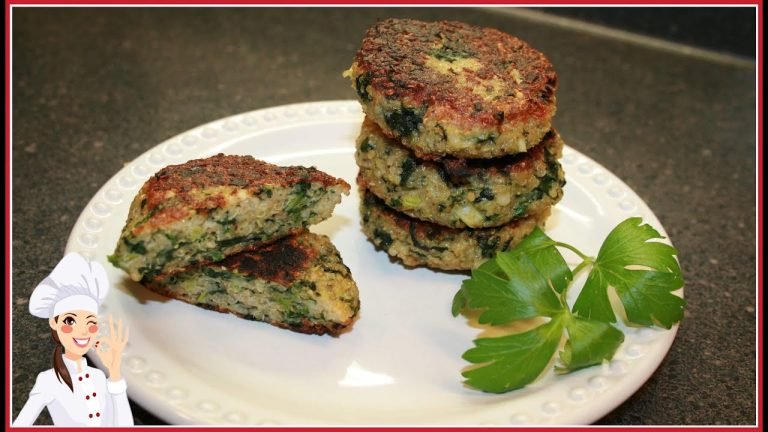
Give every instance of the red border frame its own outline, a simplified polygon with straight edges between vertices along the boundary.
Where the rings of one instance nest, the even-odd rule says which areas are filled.
[[[5,179],[5,243],[4,247],[5,265],[5,292],[4,296],[5,302],[5,336],[4,340],[5,350],[5,372],[4,379],[5,385],[4,392],[6,403],[4,419],[5,420],[6,430],[11,421],[10,398],[10,381],[11,346],[10,342],[11,304],[10,288],[11,284],[11,209],[11,139],[10,132],[11,128],[10,101],[10,50],[11,46],[10,41],[10,5],[6,2],[5,15],[5,109]]]
[[[6,0],[5,7],[5,174],[5,308],[5,403],[4,430],[11,430],[10,387],[10,373],[11,347],[10,343],[11,303],[11,138],[10,84],[11,44],[11,6],[40,5],[96,5],[115,4],[128,6],[157,5],[210,5],[210,1],[200,0],[177,1],[171,0],[133,0],[124,2],[89,0],[70,2],[35,0]],[[762,430],[763,424],[762,398],[763,394],[763,342],[762,338],[763,312],[763,194],[763,55],[763,0],[734,0],[728,1],[706,0],[694,1],[675,1],[674,5],[756,5],[758,25],[756,50],[757,78],[757,141],[756,146],[757,168],[757,212],[756,216],[757,252],[756,262],[757,342],[757,367],[756,386],[757,422],[756,426],[730,427],[726,429]],[[380,2],[362,3],[358,1],[344,0],[329,3],[319,0],[272,2],[261,3],[247,0],[228,0],[226,5],[367,5],[475,5],[461,0],[446,0],[439,3],[421,0],[403,0],[395,2]],[[671,3],[658,0],[647,1],[631,0],[618,3],[607,0],[592,0],[586,4],[603,5],[663,5]],[[376,430],[380,431],[401,430],[443,430],[447,428],[427,427],[423,428],[361,427],[343,427],[336,430]],[[653,427],[657,431],[685,430],[690,431],[710,431],[714,427]],[[577,0],[540,1],[535,4],[558,5],[577,5],[585,3]],[[232,430],[224,427],[173,427],[178,430]],[[307,429],[300,427],[259,428],[263,430],[285,431]],[[579,427],[583,430],[623,430],[619,427],[593,427]],[[514,428],[518,430],[558,431],[563,428]],[[484,0],[483,4],[494,5],[511,4],[503,0]],[[477,430],[482,428],[450,428],[453,432]],[[56,430],[81,432],[82,428],[56,428]],[[146,430],[164,430],[168,427],[141,427]],[[131,428],[112,428],[112,430],[131,430]]]
[[[248,5],[252,4],[266,6],[307,5],[353,5],[374,6],[411,5],[450,5],[465,6],[488,5],[515,5],[519,6],[530,5],[649,5],[667,5],[671,4],[680,5],[726,5],[730,6],[749,5],[761,5],[763,1],[737,0],[722,1],[714,0],[704,0],[696,1],[688,0],[673,2],[666,2],[659,0],[644,1],[640,0],[627,0],[623,2],[619,2],[608,0],[594,0],[587,2],[576,0],[551,0],[535,2],[513,2],[502,0],[483,0],[474,4],[465,0],[445,0],[440,2],[424,0],[405,0],[385,2],[380,0],[368,2],[364,2],[352,0],[338,0],[331,2],[320,0],[288,1],[269,1],[261,2],[250,0],[227,0],[219,2],[219,6],[234,5]],[[190,0],[186,1],[174,0],[128,0],[124,2],[116,1],[82,0],[66,2],[39,0],[14,0],[12,5],[101,5],[110,4],[130,6],[153,5],[211,5],[211,0]]]
[[[763,423],[762,399],[763,393],[763,341],[761,331],[763,327],[763,247],[763,157],[763,53],[763,9],[762,0],[760,0],[757,7],[758,26],[756,52],[757,68],[757,148],[757,219],[756,223],[757,247],[756,261],[757,265],[756,289],[757,319],[757,330],[756,335],[757,341],[757,393],[756,397],[757,409],[757,425],[761,430]]]

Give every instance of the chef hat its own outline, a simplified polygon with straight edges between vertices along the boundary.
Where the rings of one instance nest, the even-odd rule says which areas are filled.
[[[96,314],[100,305],[108,292],[108,281],[105,269],[97,262],[88,260],[76,253],[69,253],[59,262],[50,275],[35,288],[30,298],[29,304],[30,314],[42,318],[50,318],[66,312],[77,310],[84,310]]]

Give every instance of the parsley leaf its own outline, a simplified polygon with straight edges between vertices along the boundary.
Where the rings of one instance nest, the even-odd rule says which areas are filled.
[[[601,247],[584,287],[574,305],[573,311],[579,315],[606,322],[615,322],[615,316],[608,298],[608,287],[614,287],[623,306],[629,323],[648,326],[656,325],[668,328],[682,319],[685,301],[671,292],[683,287],[683,277],[676,257],[677,250],[668,244],[649,240],[664,239],[657,231],[647,224],[641,225],[641,219],[636,217],[627,219],[612,230]],[[641,267],[629,269],[630,266]]]
[[[476,347],[464,353],[463,358],[472,363],[486,363],[486,365],[463,372],[467,384],[487,392],[500,393],[524,387],[540,376],[550,363],[560,343],[563,328],[561,320],[556,319],[526,332],[493,338],[484,338],[475,340]]]
[[[554,246],[557,244],[538,227],[512,251],[498,254],[496,259],[487,261],[472,272],[472,279],[465,280],[453,300],[452,313],[456,317],[463,308],[478,309],[487,309],[479,318],[481,324],[489,323],[496,325],[516,320],[541,316],[552,316],[561,308],[556,293],[563,293],[574,276],[562,256]]]
[[[609,298],[608,289],[613,286],[622,304],[628,323],[642,325],[658,325],[669,328],[681,319],[685,301],[671,292],[683,287],[683,279],[676,257],[677,251],[667,244],[651,241],[663,238],[652,227],[642,224],[640,218],[630,218],[618,225],[605,240],[596,258],[589,257],[570,245],[554,241],[537,228],[512,251],[501,252],[472,272],[472,278],[464,280],[452,303],[453,316],[473,310],[482,312],[477,316],[478,323],[495,326],[512,323],[525,326],[523,331],[499,337],[480,338],[474,341],[475,347],[465,352],[463,358],[474,365],[462,373],[468,385],[487,392],[499,393],[521,388],[535,381],[556,359],[555,372],[563,374],[599,364],[612,358],[624,340],[624,334],[612,324],[616,321],[616,315]],[[571,311],[567,302],[567,292],[576,272],[592,266],[586,282]],[[583,259],[572,271],[557,248],[567,248]]]
[[[568,339],[560,356],[561,366],[555,366],[556,372],[562,374],[599,364],[604,360],[610,360],[624,340],[624,334],[619,330],[608,323],[581,318],[573,315],[567,327]]]
[[[524,332],[496,338],[481,338],[474,341],[476,347],[464,353],[464,359],[479,366],[463,372],[467,384],[485,391],[499,393],[523,387],[534,381],[551,364],[562,339],[564,326],[571,318],[563,296],[573,276],[570,269],[556,247],[556,243],[537,228],[512,251],[497,254],[496,258],[488,261],[472,272],[472,278],[464,281],[454,300],[453,312],[464,308],[484,311],[478,317],[478,323],[496,325],[538,317],[549,318],[548,322]]]
[[[554,246],[558,244],[544,233],[538,226],[512,251],[513,256],[526,256],[534,263],[535,267],[548,277],[557,293],[563,293],[573,278],[573,274],[560,253]]]

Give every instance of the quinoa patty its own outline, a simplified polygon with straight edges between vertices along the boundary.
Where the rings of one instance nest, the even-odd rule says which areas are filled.
[[[454,228],[484,228],[500,226],[553,205],[562,198],[562,187],[565,183],[563,171],[557,160],[562,154],[563,142],[554,130],[547,134],[542,142],[525,153],[494,159],[467,159],[443,158],[433,161],[416,158],[411,151],[385,136],[373,122],[366,118],[357,141],[356,161],[359,166],[358,184],[386,202],[388,206],[415,218]]]
[[[303,333],[318,334],[338,334],[352,323],[359,309],[359,297],[357,287],[337,250],[326,236],[304,232],[283,238],[256,251],[244,252],[230,256],[219,262],[188,269],[174,275],[159,277],[145,284],[149,289],[170,297],[205,308],[234,314],[247,319],[267,322],[279,327]]]
[[[281,167],[257,160],[252,157],[219,154],[205,159],[192,160],[180,165],[171,165],[160,170],[145,183],[131,204],[127,221],[113,255],[108,258],[114,265],[126,271],[133,280],[138,281],[159,274],[171,273],[191,265],[218,261],[229,255],[254,248],[328,218],[341,199],[341,194],[348,194],[350,186],[345,182],[311,167]]]
[[[458,22],[425,22],[408,19],[387,19],[378,22],[367,31],[351,67],[343,74],[352,80],[365,113],[378,124],[388,136],[400,139],[420,157],[449,155],[466,158],[490,158],[524,151],[538,144],[551,127],[551,120],[555,113],[557,76],[551,64],[544,55],[519,39],[494,29],[477,27]]]
[[[477,267],[500,251],[505,251],[514,247],[537,226],[543,227],[551,211],[550,206],[536,214],[515,221],[497,228],[475,229],[455,229],[417,220],[392,210],[372,194],[361,189],[361,210],[363,231],[376,246],[402,261],[406,266],[422,266],[444,270],[469,270]]]

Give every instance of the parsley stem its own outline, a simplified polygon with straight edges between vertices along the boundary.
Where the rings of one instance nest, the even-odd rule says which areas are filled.
[[[590,257],[586,257],[572,272],[574,276],[580,272],[583,269],[589,265],[593,264],[594,260]]]
[[[592,262],[593,258],[583,253],[572,245],[565,243],[558,242],[554,242],[555,247],[556,246],[565,248],[573,252],[581,258],[586,262]]]

